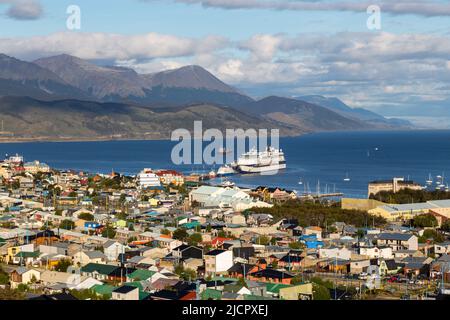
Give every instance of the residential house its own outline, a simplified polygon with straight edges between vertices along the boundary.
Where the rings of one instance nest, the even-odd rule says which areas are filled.
[[[377,239],[377,246],[388,246],[392,247],[393,251],[396,251],[404,249],[409,250],[418,250],[418,238],[414,234],[408,233],[380,233]]]
[[[83,266],[93,263],[98,264],[106,264],[107,262],[107,256],[103,253],[100,251],[79,251],[72,256],[72,260],[74,264],[74,265]]]
[[[233,265],[233,251],[216,249],[209,252],[204,255],[205,265],[205,272],[208,274],[215,274],[226,273]]]
[[[112,291],[112,300],[121,300],[134,301],[138,301],[139,299],[139,288],[137,287],[132,286],[128,285],[124,285]]]
[[[277,283],[290,284],[294,276],[289,273],[269,268],[261,270],[249,274],[247,278],[250,280],[256,281],[267,282]]]
[[[287,300],[312,300],[313,298],[313,287],[312,283],[303,283],[305,284],[301,284],[293,286],[289,286],[282,288],[279,289],[279,295],[280,299]]]
[[[317,226],[310,226],[303,229],[303,235],[311,235],[315,234],[318,241],[321,241],[322,239],[322,228]]]
[[[28,269],[25,267],[20,267],[15,270],[13,270],[10,274],[10,279],[11,287],[14,289],[18,287],[18,285],[23,284],[29,284],[31,283],[40,281],[42,272],[38,270],[31,268],[32,269]]]
[[[191,258],[199,259],[203,259],[203,250],[200,248],[195,246],[187,245],[184,244],[172,250],[172,256],[177,259],[180,260],[185,260]]]
[[[104,264],[90,263],[81,268],[81,274],[84,276],[88,276],[101,281],[115,281],[122,282],[126,281],[126,274],[127,272],[131,273],[135,270],[125,270],[120,267],[111,265]]]
[[[103,244],[103,252],[105,255],[108,261],[116,261],[120,253],[123,253],[127,247],[121,243],[117,241],[111,240],[109,240]]]
[[[380,247],[376,246],[359,246],[359,254],[371,258],[380,258],[389,259],[393,258],[393,251],[392,247],[388,246],[382,247],[381,245]]]
[[[439,255],[443,255],[448,254],[450,253],[450,241],[446,241],[446,242],[439,243],[435,243],[434,246],[434,253]]]
[[[345,247],[339,247],[333,246],[335,247],[319,248],[318,251],[319,258],[335,258],[339,259],[350,260],[351,259],[352,251]]]

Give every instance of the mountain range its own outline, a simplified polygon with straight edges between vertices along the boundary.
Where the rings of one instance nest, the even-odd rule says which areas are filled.
[[[309,132],[322,131],[406,128],[411,124],[400,120],[388,119],[365,109],[353,109],[338,99],[319,96],[309,96],[290,98],[273,96],[256,100],[228,85],[200,66],[188,66],[177,69],[149,74],[138,74],[134,69],[114,66],[103,66],[69,55],[61,55],[28,62],[0,54],[0,116],[6,125],[5,131],[12,132],[17,139],[98,139],[111,137],[141,139],[162,139],[170,137],[170,131],[179,128],[191,128],[194,120],[202,120],[205,128],[279,128],[283,135],[297,135]]]

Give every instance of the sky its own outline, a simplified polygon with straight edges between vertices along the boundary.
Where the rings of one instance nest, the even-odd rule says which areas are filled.
[[[366,108],[388,116],[409,116],[415,119],[422,117],[450,116],[450,2],[438,0],[358,0],[95,0],[0,0],[0,52],[28,61],[43,57],[64,53],[91,60],[97,63],[132,67],[142,74],[194,64],[202,66],[224,81],[257,98],[272,95],[292,96],[319,95],[338,97],[351,106]],[[80,8],[80,29],[69,29],[66,24],[69,17],[67,10],[72,4]],[[380,8],[379,28],[369,28],[367,22],[372,16],[373,11],[367,12],[368,7],[374,5]]]

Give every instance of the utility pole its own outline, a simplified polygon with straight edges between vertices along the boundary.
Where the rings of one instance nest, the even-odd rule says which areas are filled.
[[[335,274],[334,289],[335,296],[334,300],[337,300],[337,287],[336,283],[337,273],[337,255],[336,253],[335,260]]]

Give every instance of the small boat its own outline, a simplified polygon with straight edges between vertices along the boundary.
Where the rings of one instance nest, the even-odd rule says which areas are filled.
[[[217,175],[215,171],[213,170],[208,173],[210,174],[208,174],[210,178],[214,178],[218,176]]]
[[[303,181],[301,179],[298,183],[299,185],[303,185]]]
[[[220,148],[218,152],[220,153],[218,154],[227,154],[231,152],[232,151],[225,149],[227,148]]]
[[[442,188],[446,187],[446,185],[444,183],[445,178],[444,180],[444,174],[443,174],[439,183],[439,187]]]
[[[433,182],[431,174],[429,174],[429,176],[427,180],[426,179],[426,184],[429,185],[431,185]]]
[[[351,180],[349,177],[348,173],[347,173],[345,178],[344,179],[345,182],[350,182]]]
[[[227,180],[223,182],[219,185],[222,187],[228,188],[227,187],[231,188],[235,186],[235,183],[231,181]]]
[[[234,175],[237,172],[229,165],[225,165],[221,167],[220,167],[218,171],[217,172],[217,176],[223,177],[224,176]]]

